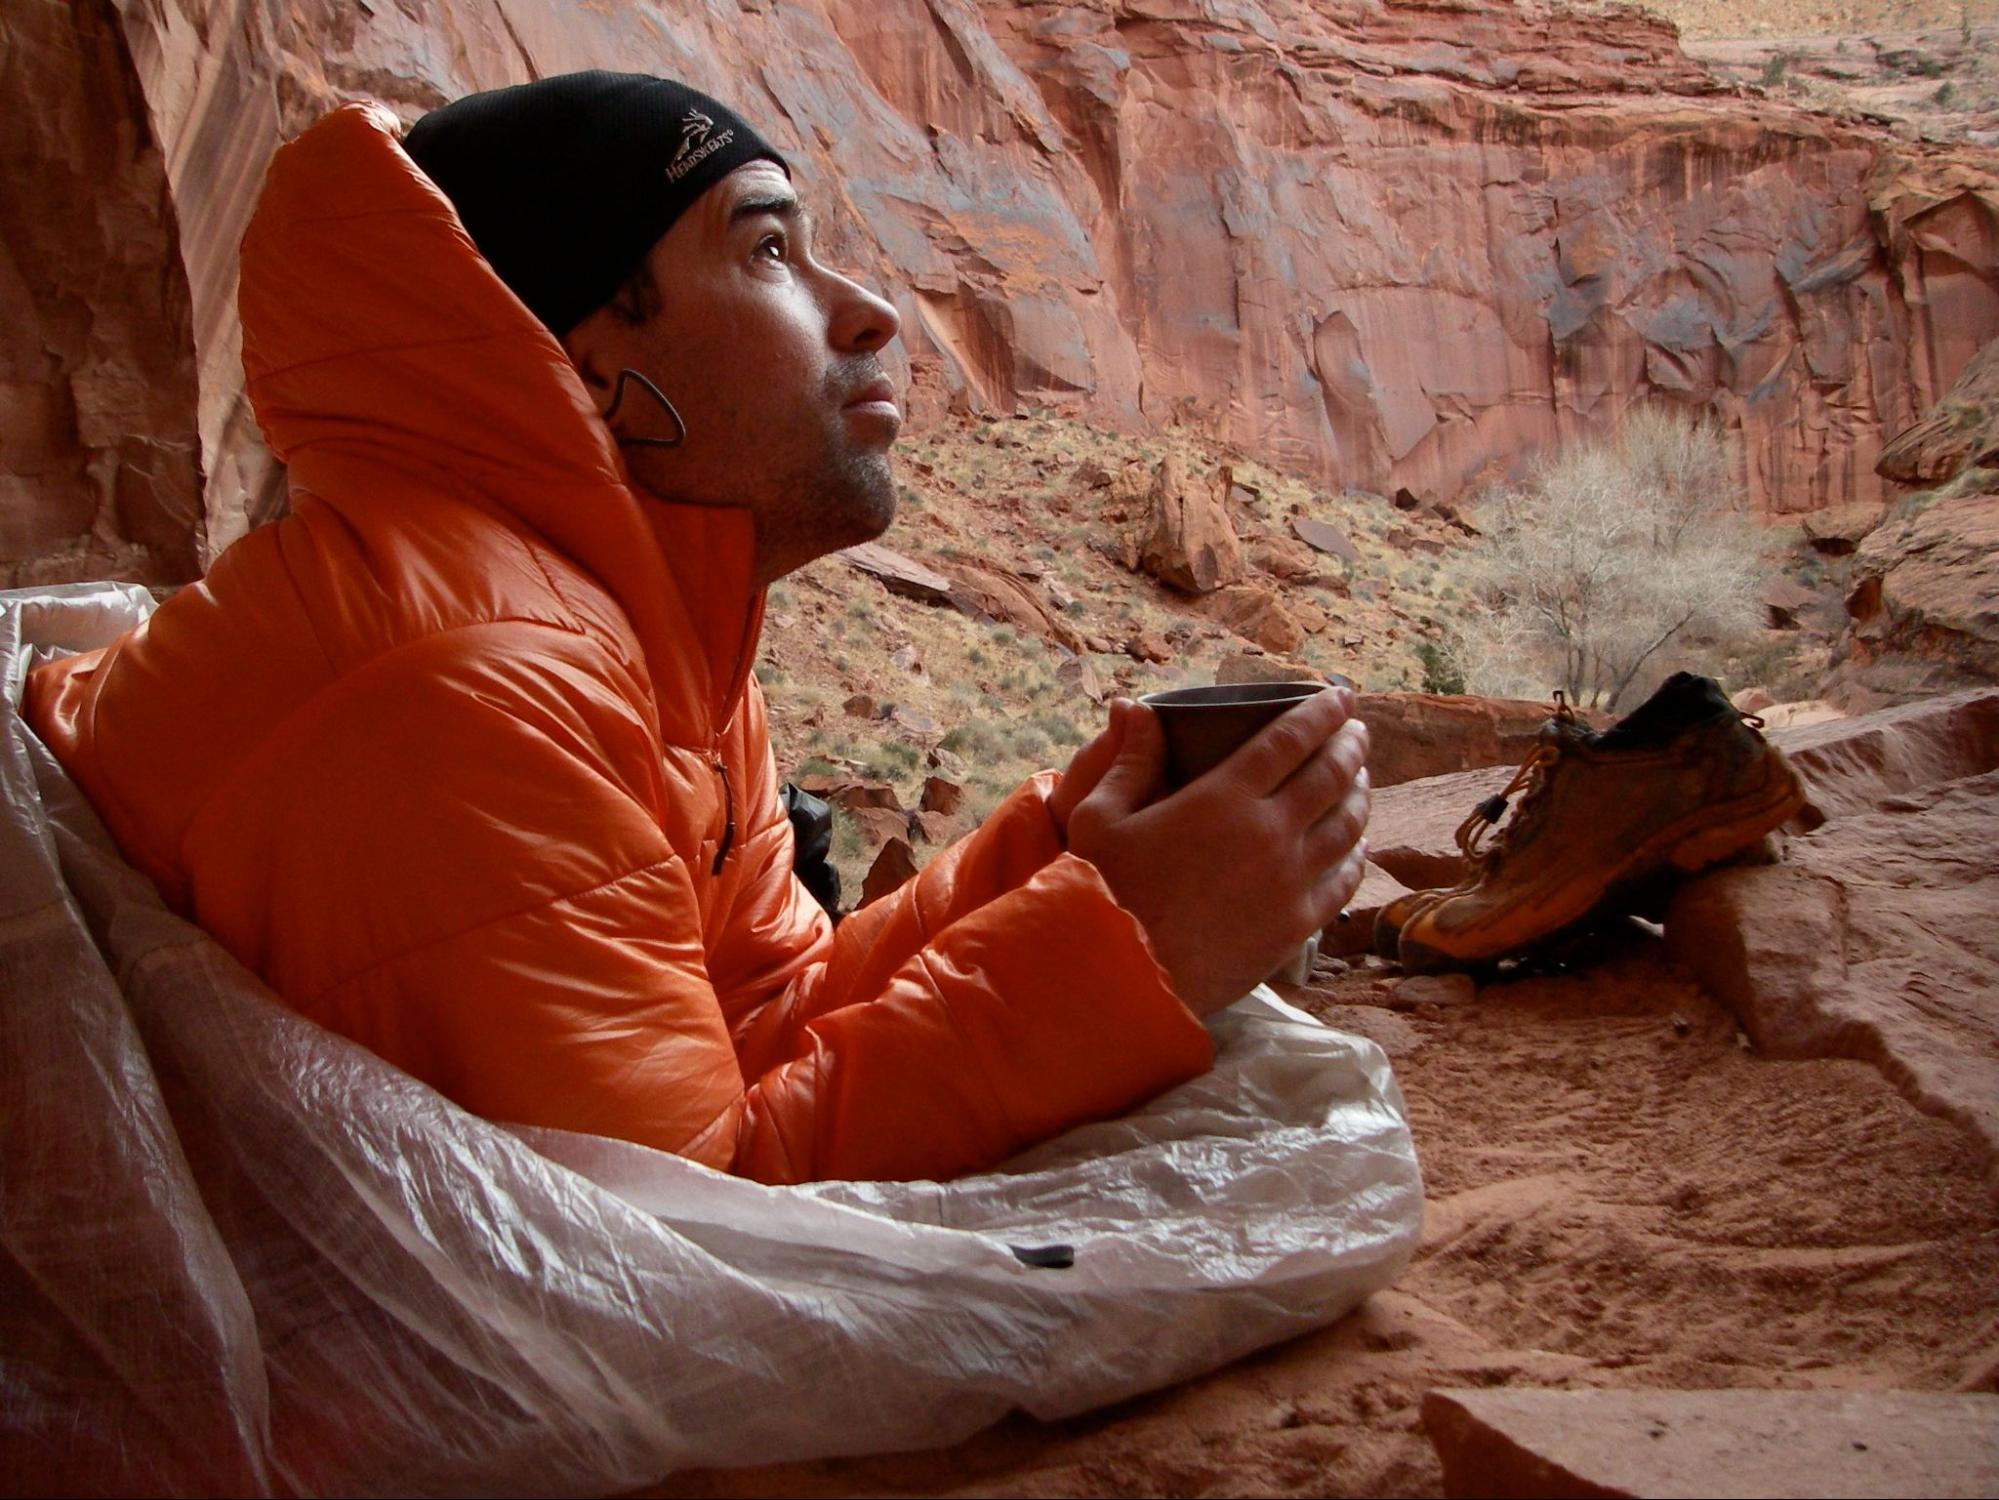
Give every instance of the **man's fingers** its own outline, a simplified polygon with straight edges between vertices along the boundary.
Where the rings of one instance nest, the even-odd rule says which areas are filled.
[[[1300,702],[1245,743],[1220,769],[1257,797],[1267,796],[1286,781],[1329,739],[1352,712],[1353,696],[1350,689],[1334,686]]]
[[[1117,699],[1109,705],[1107,726],[1101,733],[1076,752],[1050,799],[1050,813],[1066,834],[1067,821],[1074,809],[1098,784],[1114,762],[1122,741],[1122,728],[1131,706],[1127,700]]]
[[[1345,797],[1349,789],[1364,775],[1369,746],[1368,730],[1362,720],[1348,719],[1274,794],[1286,816],[1308,827]]]
[[[1338,862],[1361,841],[1365,833],[1370,809],[1370,792],[1364,769],[1343,798],[1308,830],[1305,837],[1305,856],[1311,866],[1318,867]]]
[[[1352,900],[1359,888],[1365,873],[1366,844],[1364,840],[1354,846],[1345,859],[1321,876],[1314,884],[1311,900],[1314,920],[1321,929],[1331,924]]]
[[[1150,800],[1164,773],[1165,741],[1156,715],[1143,704],[1127,703],[1118,716],[1120,736],[1117,753],[1085,801],[1116,817],[1138,810]]]

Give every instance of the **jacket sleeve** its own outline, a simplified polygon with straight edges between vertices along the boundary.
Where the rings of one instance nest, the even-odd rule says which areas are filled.
[[[901,889],[846,918],[826,941],[816,905],[790,875],[790,833],[778,803],[758,697],[750,698],[746,751],[765,763],[751,790],[759,801],[731,921],[715,957],[720,997],[744,1074],[766,1089],[808,1090],[814,1110],[750,1109],[738,1145],[737,1169],[769,1181],[835,1176],[879,1179],[958,1175],[1087,1120],[1114,1115],[1205,1069],[1213,1058],[1207,1033],[1174,995],[1139,923],[1117,903],[1093,865],[1066,853],[1046,803],[1060,776],[1046,771],[1023,785],[974,831],[939,853]],[[942,1073],[954,1064],[948,1037],[978,1064],[975,1079]],[[745,962],[733,946],[754,934],[763,962]]]
[[[987,1165],[1068,1125],[1117,1112],[1207,1065],[1207,1035],[1167,988],[1137,929],[1086,863],[1061,855],[972,912],[939,875],[901,920],[916,943],[838,942],[762,929],[793,966],[794,1020],[743,1065],[710,976],[704,929],[718,917],[704,840],[719,832],[686,821],[685,792],[661,777],[659,745],[643,711],[586,644],[537,631],[533,650],[520,640],[423,644],[349,677],[289,725],[186,837],[200,920],[308,1015],[359,1040],[482,1116],[627,1138],[768,1181],[953,1175]]]
[[[807,1017],[779,1042],[784,1057],[757,1073],[734,1149],[733,1169],[761,1180],[945,1178],[990,1166],[1021,1149],[1085,1121],[1112,1116],[1204,1070],[1212,1060],[1208,1034],[1173,994],[1138,928],[1087,862],[1063,853],[1019,885],[971,909],[934,932],[873,987],[891,947],[843,946],[796,982],[810,999],[794,1012]],[[952,906],[942,871],[929,892],[912,881],[888,926],[923,927],[928,905]]]

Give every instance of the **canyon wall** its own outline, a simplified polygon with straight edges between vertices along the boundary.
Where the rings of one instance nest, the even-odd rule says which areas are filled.
[[[889,291],[904,313],[913,417],[1046,405],[1135,430],[1183,424],[1325,483],[1451,500],[1649,398],[1712,410],[1735,435],[1744,484],[1766,514],[1883,497],[1874,460],[1999,329],[1999,174],[1991,154],[1927,146],[1720,87],[1682,54],[1668,25],[1631,9],[1577,13],[1507,0],[1106,0],[1029,4],[933,0],[27,0],[0,15],[0,222],[6,342],[0,344],[0,580],[112,571],[182,577],[275,506],[282,488],[240,398],[233,255],[271,150],[342,98],[374,96],[407,118],[469,90],[590,66],[673,73],[739,105],[793,160],[833,258]],[[201,485],[206,511],[189,537],[190,484]]]

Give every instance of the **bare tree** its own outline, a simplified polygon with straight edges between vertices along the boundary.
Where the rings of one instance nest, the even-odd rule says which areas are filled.
[[[1619,710],[1698,649],[1726,645],[1756,627],[1760,542],[1731,477],[1723,436],[1715,425],[1656,408],[1640,408],[1613,437],[1568,448],[1539,467],[1525,485],[1499,493],[1480,513],[1486,536],[1474,560],[1473,612],[1460,628],[1458,650],[1474,691],[1540,696],[1558,685],[1579,703]]]

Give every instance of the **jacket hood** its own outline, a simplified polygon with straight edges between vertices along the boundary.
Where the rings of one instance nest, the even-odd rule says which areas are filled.
[[[706,739],[719,729],[747,674],[762,605],[752,579],[754,524],[745,509],[662,503],[632,489],[615,444],[555,337],[504,284],[472,243],[450,203],[401,150],[396,117],[377,105],[340,107],[276,154],[242,248],[240,299],[248,393],[269,446],[288,465],[292,485],[351,517],[443,496],[510,515],[600,581],[624,611],[641,645],[669,740]]]

